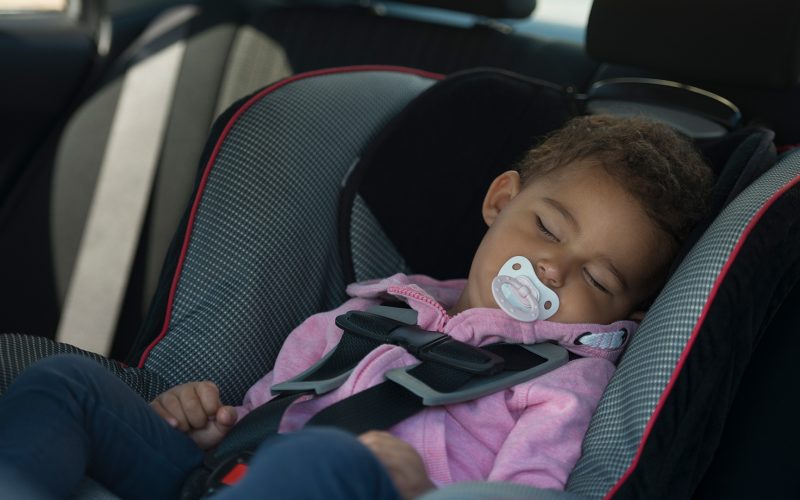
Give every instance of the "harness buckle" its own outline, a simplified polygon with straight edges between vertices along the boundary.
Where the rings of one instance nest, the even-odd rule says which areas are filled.
[[[504,365],[503,358],[487,350],[458,341],[446,334],[424,330],[415,325],[410,325],[393,319],[362,311],[350,311],[336,318],[336,325],[347,332],[381,342],[396,345],[402,347],[420,360],[440,363],[469,373],[481,375],[491,375],[503,370]]]
[[[201,465],[190,474],[185,481],[179,496],[180,500],[205,500],[222,490],[239,482],[247,472],[248,464],[252,457],[253,453],[249,451],[239,451],[221,460],[215,459],[212,452],[207,452]]]
[[[243,451],[225,460],[213,469],[206,481],[206,485],[205,496],[210,496],[225,488],[233,485],[239,482],[247,472],[248,464],[252,457],[252,453],[247,451]]]

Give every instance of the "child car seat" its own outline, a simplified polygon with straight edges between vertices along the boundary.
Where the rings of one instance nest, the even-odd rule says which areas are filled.
[[[579,102],[559,87],[501,72],[481,71],[458,75],[434,86],[437,76],[412,70],[372,67],[315,72],[282,81],[234,105],[216,124],[207,147],[192,202],[165,265],[160,288],[130,367],[100,359],[148,399],[170,385],[196,379],[211,379],[220,384],[225,402],[237,403],[248,386],[270,368],[284,336],[306,316],[341,303],[347,278],[363,279],[407,269],[444,278],[463,275],[483,229],[465,207],[479,207],[486,180],[515,160],[538,134],[554,129],[579,109]],[[443,498],[483,492],[489,497],[601,496],[607,493],[634,496],[668,496],[674,492],[691,492],[721,431],[707,425],[722,418],[759,333],[796,281],[797,250],[797,189],[800,155],[790,154],[727,205],[681,264],[642,325],[600,405],[585,443],[585,452],[563,495],[514,485],[455,485],[432,494]],[[743,171],[760,171],[771,162],[770,133],[759,129],[729,135],[730,160],[714,164],[722,179]],[[75,351],[72,347],[16,335],[0,336],[1,383],[3,388],[20,369],[45,353]],[[755,276],[773,278],[758,281],[760,303],[742,306],[743,297],[732,292]],[[420,233],[442,242],[424,249],[402,244]],[[683,474],[667,456],[690,459],[693,474]],[[747,255],[786,249],[782,259],[761,260]],[[433,228],[412,217],[417,211],[444,215],[426,218]],[[711,357],[719,372],[697,374]],[[713,439],[706,448],[694,438],[703,433]],[[778,220],[785,238],[770,237]],[[710,394],[724,400],[709,409]],[[449,188],[459,191],[459,206]],[[738,343],[727,342],[733,329]],[[340,249],[336,233],[346,236]],[[652,479],[652,470],[668,472]],[[338,215],[339,192],[345,190]]]

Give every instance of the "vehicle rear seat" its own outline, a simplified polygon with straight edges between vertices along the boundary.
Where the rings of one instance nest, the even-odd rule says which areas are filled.
[[[3,278],[0,296],[3,305],[2,330],[53,338],[74,265],[124,76],[137,59],[180,37],[187,44],[168,118],[150,202],[120,317],[112,356],[121,358],[139,327],[155,289],[164,255],[192,190],[202,148],[214,118],[231,103],[270,82],[300,72],[327,67],[362,64],[402,65],[443,73],[479,66],[495,66],[566,85],[586,86],[598,67],[575,45],[502,32],[485,25],[464,28],[376,15],[375,10],[353,5],[324,6],[306,5],[254,8],[216,2],[193,13],[194,6],[178,7],[190,20],[157,36],[147,32],[126,51],[94,94],[81,105],[67,123],[57,142],[44,145],[2,210],[0,221],[0,262]],[[508,6],[507,16],[529,12],[534,2],[522,0],[485,7]],[[430,6],[443,2],[425,0]],[[162,16],[175,16],[175,10]]]

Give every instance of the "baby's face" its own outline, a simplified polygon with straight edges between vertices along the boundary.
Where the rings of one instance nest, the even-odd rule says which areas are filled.
[[[581,160],[532,181],[522,189],[517,172],[505,172],[494,181],[487,194],[483,209],[484,218],[490,226],[473,259],[467,286],[452,313],[474,307],[498,307],[491,293],[491,282],[506,261],[516,255],[524,256],[532,262],[540,280],[559,295],[560,308],[549,320],[568,323],[595,323],[606,324],[631,317],[639,305],[657,290],[673,251],[670,240],[645,213],[640,205],[601,167],[588,160]]]

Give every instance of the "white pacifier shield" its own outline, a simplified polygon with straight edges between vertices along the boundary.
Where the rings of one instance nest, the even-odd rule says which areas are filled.
[[[508,260],[501,268],[498,274],[492,282],[492,292],[495,300],[500,308],[515,319],[528,322],[539,319],[545,320],[554,315],[559,307],[559,299],[556,293],[550,289],[539,280],[530,261],[522,256],[515,256]]]

